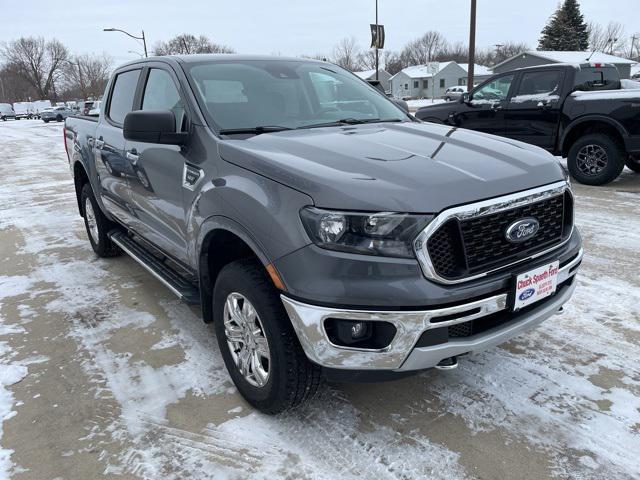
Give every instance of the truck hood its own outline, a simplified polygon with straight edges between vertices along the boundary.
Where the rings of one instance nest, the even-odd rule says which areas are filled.
[[[563,180],[565,176],[560,165],[552,155],[537,147],[499,137],[441,125],[406,122],[306,129],[258,135],[248,139],[223,141],[219,145],[221,158],[307,194],[312,198],[316,206],[331,209],[425,213],[436,213],[448,207],[520,191]]]

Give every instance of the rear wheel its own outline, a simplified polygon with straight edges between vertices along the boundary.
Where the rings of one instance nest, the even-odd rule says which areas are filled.
[[[213,299],[214,324],[218,343],[227,369],[234,383],[244,398],[257,409],[267,414],[276,414],[292,408],[304,402],[316,392],[320,383],[320,368],[309,361],[304,353],[285,311],[277,291],[267,276],[263,267],[253,260],[239,260],[224,267],[218,277],[215,285]]]
[[[589,185],[603,185],[612,181],[619,175],[624,167],[624,152],[622,146],[607,134],[587,134],[576,141],[571,147],[569,151],[567,163],[569,171],[578,182]]]
[[[64,118],[60,115],[57,115],[56,120],[57,122],[61,122],[63,119]]]
[[[121,254],[120,248],[115,245],[108,236],[108,232],[117,226],[107,218],[102,211],[97,203],[91,187],[89,183],[85,183],[82,189],[81,202],[85,226],[89,240],[94,251],[99,257],[113,257]]]
[[[640,173],[640,155],[629,155],[625,163],[628,168],[637,173]]]

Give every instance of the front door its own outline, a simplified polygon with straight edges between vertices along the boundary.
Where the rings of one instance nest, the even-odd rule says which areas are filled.
[[[108,211],[126,225],[131,224],[131,219],[129,186],[127,180],[133,173],[128,162],[125,157],[125,142],[122,129],[124,118],[132,109],[141,69],[139,68],[121,72],[116,74],[111,90],[110,100],[104,115],[104,121],[99,123],[93,140],[93,151],[97,176],[99,183],[100,195]]]
[[[135,218],[135,223],[132,228],[144,238],[176,259],[187,263],[186,232],[186,215],[183,199],[183,178],[187,162],[183,147],[132,141],[127,141],[125,146],[127,159],[134,174],[128,177],[131,193],[131,203]],[[176,118],[176,131],[184,131],[188,123],[183,101],[174,72],[166,65],[158,64],[157,68],[153,67],[145,71],[146,80],[140,106],[142,110],[171,110]]]
[[[497,135],[504,135],[505,129],[505,109],[514,78],[514,74],[508,74],[493,79],[471,92],[467,103],[462,103],[455,113],[451,114],[449,120],[451,124],[460,127]]]
[[[554,148],[561,112],[560,91],[563,79],[563,70],[552,70],[525,72],[521,74],[517,87],[508,104],[506,114],[506,127],[505,136],[529,143],[550,150]]]

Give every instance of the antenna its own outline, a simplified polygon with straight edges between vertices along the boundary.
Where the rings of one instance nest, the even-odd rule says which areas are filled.
[[[597,50],[593,50],[589,56],[589,57],[586,58],[586,62],[589,62],[591,58],[594,54],[596,51]]]

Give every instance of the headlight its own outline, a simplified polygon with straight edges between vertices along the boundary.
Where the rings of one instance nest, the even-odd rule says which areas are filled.
[[[433,217],[432,215],[413,215],[387,212],[377,213],[362,213],[331,211],[310,207],[306,207],[301,210],[300,214],[304,227],[314,243],[323,248],[341,251],[364,254],[406,258],[411,258],[415,256],[412,247],[414,239]]]

